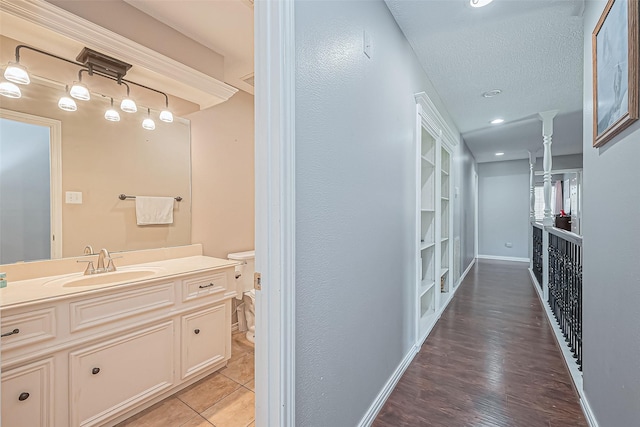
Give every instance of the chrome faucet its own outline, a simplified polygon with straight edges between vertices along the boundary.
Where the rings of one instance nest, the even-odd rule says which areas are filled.
[[[99,253],[98,256],[96,271],[100,273],[100,272],[104,272],[109,271],[105,266],[105,260],[106,258],[108,262],[107,266],[111,266],[111,258],[109,253],[107,249],[106,248],[102,248]]]

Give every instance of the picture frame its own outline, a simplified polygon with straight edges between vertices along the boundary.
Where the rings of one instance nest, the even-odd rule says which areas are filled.
[[[639,118],[639,41],[640,37],[638,21],[639,9],[637,0],[609,0],[592,34],[593,96],[593,147],[600,147],[612,139]]]

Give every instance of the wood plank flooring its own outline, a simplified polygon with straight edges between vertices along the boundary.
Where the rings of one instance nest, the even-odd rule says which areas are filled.
[[[399,382],[373,424],[373,427],[429,426],[434,427],[587,427],[579,402],[578,396],[537,296],[530,281],[525,263],[484,260],[478,260],[433,331]]]

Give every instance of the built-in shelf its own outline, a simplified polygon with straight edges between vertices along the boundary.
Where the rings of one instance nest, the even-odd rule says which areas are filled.
[[[434,287],[435,283],[434,281],[425,280],[421,282],[420,289],[419,297],[421,297]]]
[[[441,171],[443,175],[449,175],[449,172],[444,170],[444,169]]]
[[[432,213],[436,211],[433,209],[421,209],[422,212],[432,212]]]
[[[449,201],[449,198],[447,197],[442,197],[441,199],[444,201]]]
[[[420,247],[421,251],[432,247],[435,246],[435,242],[430,242],[432,243],[426,242],[421,242],[421,246]]]
[[[435,164],[432,160],[427,157],[423,155],[422,157],[421,155],[422,160],[432,166],[435,166]]]
[[[449,269],[447,268],[442,268],[441,271],[441,275],[440,275],[441,277],[445,275],[447,272],[448,274]]]
[[[448,237],[443,237],[441,240],[441,242],[444,242],[449,240]]]

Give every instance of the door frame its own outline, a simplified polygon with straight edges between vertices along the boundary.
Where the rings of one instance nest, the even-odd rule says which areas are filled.
[[[256,293],[256,368],[255,373],[256,389],[256,427],[295,427],[295,61],[294,0],[276,1],[256,1],[254,7],[255,84],[255,227],[256,271],[260,276],[260,289]]]
[[[61,146],[62,142],[61,129],[61,122],[58,120],[0,108],[0,118],[49,128],[50,162],[50,223],[51,227],[50,246],[50,259],[58,259],[62,257],[62,172]]]

